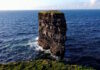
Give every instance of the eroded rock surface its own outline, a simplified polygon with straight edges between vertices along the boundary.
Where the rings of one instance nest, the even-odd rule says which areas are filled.
[[[42,47],[44,48],[42,49],[50,49],[51,53],[54,55],[62,57],[64,56],[65,48],[66,34],[66,28],[67,30],[66,25],[66,21],[63,13],[56,11],[48,11],[44,12],[40,12],[38,16],[39,16],[39,37],[38,44]]]

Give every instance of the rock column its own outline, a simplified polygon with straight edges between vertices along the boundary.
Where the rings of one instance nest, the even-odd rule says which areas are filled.
[[[39,37],[38,44],[42,47],[44,48],[42,49],[50,49],[51,53],[54,55],[62,57],[64,56],[65,48],[66,34],[66,21],[63,13],[56,11],[44,11],[42,12],[41,12],[38,14],[39,18]]]

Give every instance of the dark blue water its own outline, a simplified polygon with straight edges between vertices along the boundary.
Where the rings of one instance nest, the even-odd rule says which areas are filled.
[[[83,10],[79,11],[79,10],[77,11],[64,11],[67,22],[68,28],[67,36],[66,47],[66,52],[65,57],[70,59],[71,61],[72,63],[72,61],[76,63],[94,66],[95,67],[100,67],[100,10]]]
[[[38,37],[38,12],[36,11],[16,11],[10,12],[12,11],[5,12],[1,11],[0,14],[0,63],[10,62],[12,61],[16,61],[27,60],[34,59],[36,55],[39,52],[36,49],[36,39],[34,38]],[[89,61],[88,63],[92,63],[92,61],[96,63],[96,64],[100,64],[96,61],[100,59],[100,10],[69,10],[67,11],[63,11],[65,14],[66,19],[68,28],[67,33],[66,49],[65,58],[69,58],[67,59],[74,61],[72,62],[77,62],[79,61],[83,63],[86,61],[86,62]],[[82,62],[83,60],[84,62]]]
[[[36,49],[36,39],[35,39],[38,35],[38,17],[37,12],[31,11],[16,11],[12,12],[0,12],[0,63],[10,62],[15,61],[27,60],[34,59],[36,55],[39,52]]]

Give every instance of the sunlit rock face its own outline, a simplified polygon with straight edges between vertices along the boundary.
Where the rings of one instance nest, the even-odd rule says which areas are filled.
[[[50,49],[51,53],[54,55],[62,57],[64,56],[65,48],[66,34],[66,28],[67,30],[66,25],[66,21],[63,13],[56,11],[42,11],[44,12],[40,12],[38,15],[39,19],[39,35],[38,44],[44,49]]]

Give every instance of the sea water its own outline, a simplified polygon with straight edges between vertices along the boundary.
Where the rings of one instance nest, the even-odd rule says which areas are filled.
[[[38,32],[38,11],[1,11],[0,14],[0,63],[4,63],[17,61],[30,60],[35,58],[35,56],[36,58],[40,49],[41,51],[41,48],[38,48],[37,42]],[[65,48],[66,46],[65,58],[70,60],[72,62],[76,62],[76,63],[80,62],[84,64],[89,64],[94,63],[99,65],[100,63],[100,28],[100,10],[65,10],[61,12],[64,12],[66,20],[67,26],[68,27],[67,30],[66,37],[67,35],[66,44]]]

